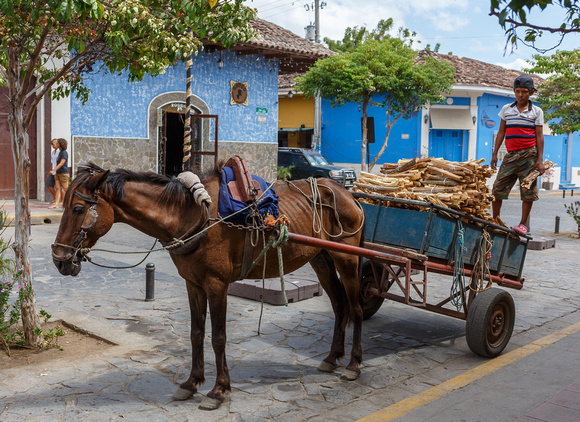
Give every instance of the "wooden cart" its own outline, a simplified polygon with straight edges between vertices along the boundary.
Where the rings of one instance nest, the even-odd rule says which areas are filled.
[[[297,235],[290,234],[289,241],[306,244],[357,255],[365,258],[361,269],[360,288],[365,320],[377,313],[385,298],[434,312],[466,320],[466,338],[472,352],[485,357],[495,357],[501,353],[510,340],[515,320],[515,308],[513,299],[507,291],[496,287],[486,288],[490,280],[497,286],[519,289],[523,287],[524,280],[521,276],[530,237],[519,235],[512,230],[450,209],[429,203],[354,192],[354,197],[372,200],[375,204],[361,203],[366,215],[364,247],[359,248]],[[428,296],[428,278],[430,273],[442,274],[451,276],[449,297],[436,303],[430,303]]]

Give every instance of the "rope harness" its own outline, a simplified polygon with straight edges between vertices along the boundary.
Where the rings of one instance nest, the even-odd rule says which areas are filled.
[[[457,241],[454,250],[454,257],[453,280],[450,292],[450,303],[459,311],[463,305],[464,299],[463,301],[464,281],[463,277],[464,269],[463,253],[467,250],[464,244],[464,238],[465,230],[460,219],[457,219]]]
[[[488,289],[492,287],[492,283],[489,265],[489,260],[491,257],[491,251],[493,244],[489,234],[484,227],[479,243],[477,254],[477,259],[474,265],[474,270],[471,282],[469,286],[470,289],[475,292],[480,292]],[[488,281],[485,285],[485,277],[487,273]]]

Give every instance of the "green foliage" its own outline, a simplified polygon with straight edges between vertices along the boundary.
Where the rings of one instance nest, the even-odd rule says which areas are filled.
[[[506,30],[507,41],[506,46],[510,44],[515,48],[518,41],[522,41],[525,45],[531,46],[541,53],[544,53],[555,48],[561,43],[564,36],[569,33],[575,33],[580,32],[580,2],[577,0],[491,0],[491,10],[490,14],[497,17],[500,25]],[[540,49],[535,47],[535,41],[545,32],[559,34],[561,37],[560,41],[553,47],[546,49]],[[536,11],[549,12],[553,14],[558,12],[558,8],[564,16],[562,24],[558,26],[546,26],[544,21],[540,14],[536,14],[532,20],[531,13]],[[518,28],[524,28],[524,33],[523,39],[518,33]]]
[[[293,166],[285,167],[281,166],[277,166],[277,180],[285,181],[289,179],[291,176],[291,170],[295,167]]]
[[[576,223],[578,227],[578,231],[580,232],[580,201],[576,201],[570,204],[564,204],[567,213],[573,218]]]
[[[435,103],[444,99],[443,93],[449,92],[454,79],[454,69],[446,63],[428,57],[421,63],[417,62],[417,53],[403,41],[397,38],[389,38],[382,41],[370,40],[358,46],[350,52],[330,57],[316,62],[303,77],[299,78],[297,88],[307,96],[314,96],[319,92],[324,98],[329,98],[333,106],[339,106],[351,102],[362,103],[378,95],[383,100],[372,104],[376,106],[387,107],[389,114],[408,117],[428,101]]]
[[[256,34],[249,22],[255,15],[255,11],[243,5],[243,0],[225,0],[213,8],[208,0],[114,0],[107,2],[96,0],[24,0],[18,1],[0,0],[0,83],[8,83],[9,69],[18,69],[19,78],[23,78],[32,70],[38,77],[39,84],[49,88],[55,85],[52,94],[52,98],[61,98],[73,92],[84,102],[88,99],[89,92],[84,84],[86,76],[104,67],[111,73],[126,72],[130,81],[140,81],[145,74],[158,75],[171,65],[197,51],[203,39],[220,43],[227,48],[238,42],[252,38]],[[64,68],[53,67],[54,60],[64,62]],[[12,48],[12,57],[7,53]]]
[[[340,106],[349,103],[358,103],[362,105],[363,118],[367,116],[367,105],[385,107],[387,115],[387,134],[382,147],[371,166],[376,163],[386,146],[391,128],[399,118],[409,118],[427,102],[434,103],[444,100],[444,94],[450,92],[454,79],[455,69],[444,61],[439,61],[428,55],[418,62],[417,54],[404,39],[386,37],[380,40],[368,39],[351,50],[316,62],[303,77],[297,79],[297,89],[309,97],[319,94],[323,97],[329,99],[333,107]],[[363,134],[363,152],[366,147],[366,138]]]
[[[540,106],[545,111],[545,119],[554,133],[558,134],[571,133],[580,130],[580,50],[559,51],[550,56],[534,55],[532,66],[528,71],[532,73],[549,74],[548,79],[539,86],[538,99]]]
[[[10,240],[5,240],[4,235],[6,228],[6,214],[4,210],[0,208],[0,343],[8,355],[10,352],[10,347],[16,346],[21,347],[25,345],[24,333],[13,328],[20,320],[21,315],[20,306],[23,299],[32,294],[31,289],[22,289],[19,283],[23,273],[23,268],[16,269],[16,261],[7,255],[11,251],[10,244]],[[55,347],[58,341],[58,337],[63,335],[62,329],[59,328],[48,330],[45,334],[41,328],[36,327],[34,331],[38,335],[43,337],[45,341],[42,347]],[[42,309],[40,315],[46,323],[52,316]]]
[[[338,52],[347,52],[351,51],[358,46],[367,41],[373,40],[378,41],[382,41],[388,38],[393,38],[388,34],[393,28],[393,21],[392,17],[387,19],[381,19],[378,23],[376,28],[372,30],[369,30],[365,27],[349,27],[345,30],[345,34],[342,40],[332,40],[328,38],[324,38],[324,41],[331,50]],[[398,30],[398,38],[403,39],[410,47],[413,42],[413,37],[417,34],[405,28],[401,27]]]

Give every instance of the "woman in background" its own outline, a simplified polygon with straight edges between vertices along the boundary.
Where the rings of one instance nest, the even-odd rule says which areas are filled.
[[[68,158],[67,147],[67,141],[62,138],[58,138],[58,142],[60,151],[57,158],[57,165],[51,172],[55,178],[55,193],[56,193],[54,206],[53,205],[48,208],[62,208],[65,194],[68,188],[69,180]]]

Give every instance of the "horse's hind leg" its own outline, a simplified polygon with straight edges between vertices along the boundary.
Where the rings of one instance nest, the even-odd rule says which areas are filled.
[[[348,319],[348,312],[349,306],[345,292],[341,282],[337,274],[334,264],[327,251],[323,250],[311,260],[310,264],[316,273],[323,288],[329,297],[335,316],[334,329],[330,353],[319,365],[319,370],[325,372],[331,372],[337,367],[337,361],[341,359],[344,355],[345,332]]]
[[[190,336],[192,348],[192,366],[190,375],[187,381],[181,384],[172,397],[176,400],[185,400],[193,396],[197,389],[197,385],[201,384],[205,381],[204,372],[204,346],[205,328],[207,308],[207,298],[205,292],[191,282],[186,282],[191,316],[191,329]]]
[[[343,379],[354,380],[360,375],[360,370],[359,366],[362,362],[362,327],[363,313],[360,301],[359,288],[358,269],[359,257],[355,256],[336,253],[329,253],[333,260],[337,270],[341,277],[342,283],[349,305],[348,309],[349,313],[348,317],[353,324],[353,335],[352,342],[351,359],[342,376]]]

